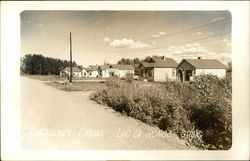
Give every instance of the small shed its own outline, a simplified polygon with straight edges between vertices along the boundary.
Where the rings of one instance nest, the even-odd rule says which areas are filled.
[[[83,72],[80,68],[76,67],[72,67],[72,75],[78,77],[82,77],[83,76]],[[70,67],[68,67],[66,68],[60,72],[60,76],[69,76],[70,74]]]

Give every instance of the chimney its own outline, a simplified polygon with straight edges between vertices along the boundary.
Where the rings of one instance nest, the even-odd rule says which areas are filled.
[[[201,57],[198,57],[198,59],[201,59]]]

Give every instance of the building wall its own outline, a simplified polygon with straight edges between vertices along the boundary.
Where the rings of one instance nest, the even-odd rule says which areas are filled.
[[[108,74],[107,70],[103,70],[101,71],[102,75],[101,74],[102,78],[108,78],[109,76],[109,72]]]
[[[88,76],[88,72],[84,69],[82,71],[82,77],[87,77]]]
[[[66,71],[61,71],[60,74],[60,76],[69,76],[70,74],[70,72]],[[82,72],[72,72],[73,74],[73,76],[82,77],[83,76]]]
[[[176,69],[174,68],[154,68],[153,73],[154,82],[155,81],[166,81],[167,79],[172,80],[176,80]]]
[[[126,76],[127,73],[131,73],[134,74],[134,70],[119,70],[115,68],[109,68],[105,70],[100,71],[102,72],[102,78],[107,78],[111,77],[110,73],[113,73],[115,77],[116,76],[117,76],[121,78],[122,77]]]
[[[88,77],[97,77],[99,75],[98,71],[89,71],[88,73]]]
[[[134,70],[118,70],[118,77],[120,77],[121,78],[126,76],[126,74],[130,73],[134,75]]]
[[[102,72],[102,78],[107,78],[111,77],[109,72],[111,71],[109,69],[105,69],[105,70],[100,71]]]
[[[201,75],[208,74],[215,75],[220,78],[222,78],[226,76],[226,69],[197,69],[196,68],[195,73],[196,76]]]
[[[73,76],[82,77],[82,73],[80,72],[72,72],[73,74]],[[70,72],[69,71],[69,73],[70,73]]]

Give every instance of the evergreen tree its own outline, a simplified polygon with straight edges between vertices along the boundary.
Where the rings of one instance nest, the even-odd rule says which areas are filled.
[[[70,66],[70,61],[57,59],[49,57],[45,57],[41,55],[35,54],[27,54],[21,60],[20,69],[22,74],[26,74],[43,75],[52,74],[59,75],[61,70],[65,69],[65,68]],[[72,63],[73,68],[74,67],[78,66],[76,62],[74,60]]]

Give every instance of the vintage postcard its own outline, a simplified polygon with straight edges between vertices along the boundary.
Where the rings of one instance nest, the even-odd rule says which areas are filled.
[[[249,87],[247,53],[249,38],[249,24],[246,20],[249,15],[249,7],[243,7],[249,2],[214,2],[217,6],[203,2],[130,2],[113,3],[109,2],[78,2],[74,3],[66,2],[31,2],[15,3],[5,2],[3,6],[3,26],[2,31],[10,33],[2,35],[3,46],[2,55],[2,75],[3,95],[2,100],[3,118],[10,121],[17,119],[16,132],[17,137],[12,141],[21,152],[6,150],[6,157],[17,159],[33,159],[48,154],[44,159],[62,159],[57,153],[64,153],[63,159],[159,159],[224,159],[231,159],[233,154],[238,152],[239,156],[234,159],[248,158],[246,151],[249,146],[249,129],[245,128],[250,123],[238,124],[249,119],[249,109],[247,105],[249,93],[244,90]],[[17,100],[8,105],[8,97],[13,92]],[[7,139],[7,134],[13,135],[5,122],[3,131]],[[14,86],[9,86],[9,75],[15,76]],[[17,112],[10,118],[9,106]],[[238,135],[241,130],[244,137],[245,141],[239,140]],[[9,37],[17,37],[12,44],[8,44]],[[2,144],[7,148],[11,148],[7,141]],[[11,68],[12,64],[15,72],[8,71],[6,67]],[[235,9],[232,4],[242,8]],[[13,16],[12,22],[7,19]],[[193,7],[195,3],[201,7]],[[184,4],[189,4],[186,10]],[[17,7],[17,11],[11,13]],[[241,14],[242,19],[238,19]],[[238,115],[244,111],[243,115]]]

